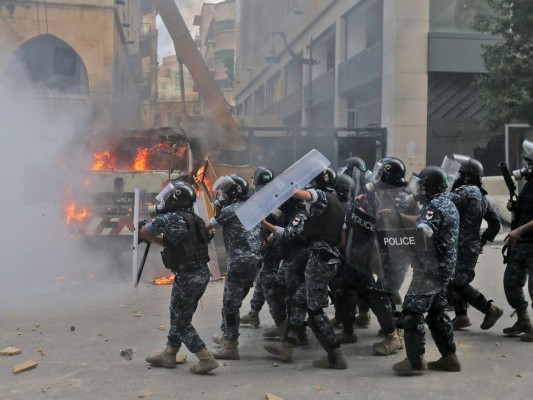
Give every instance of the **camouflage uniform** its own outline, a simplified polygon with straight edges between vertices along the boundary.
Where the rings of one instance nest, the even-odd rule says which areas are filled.
[[[328,317],[324,314],[323,309],[328,307],[329,303],[328,290],[328,284],[337,274],[340,264],[340,253],[338,247],[322,239],[311,237],[309,240],[309,257],[306,265],[305,272],[307,307],[309,316],[308,323],[319,341],[326,351],[330,359],[330,363],[334,364],[335,357],[334,352],[339,346],[334,330]],[[323,215],[328,207],[328,200],[324,191],[317,189],[311,189],[310,192],[315,194],[314,199],[310,207],[310,217]]]
[[[224,334],[224,339],[230,341],[237,341],[239,334],[239,311],[243,301],[252,286],[257,275],[260,262],[260,224],[249,230],[246,230],[235,214],[235,210],[242,204],[239,200],[222,208],[219,214],[210,221],[212,226],[221,225],[223,229],[223,236],[227,257],[227,273],[224,287],[222,313],[222,322],[221,329]]]
[[[500,218],[494,208],[483,194],[478,186],[472,185],[464,185],[449,194],[449,198],[457,207],[460,217],[459,240],[461,244],[459,248],[456,270],[451,287],[456,316],[467,315],[467,302],[485,314],[489,311],[491,302],[486,299],[481,293],[470,284],[475,276],[475,268],[481,249],[481,240],[480,229],[483,218],[488,218],[490,230],[482,237],[493,240],[500,227]]]
[[[196,264],[192,265],[181,266],[177,269],[172,288],[170,306],[170,327],[167,338],[167,344],[178,350],[183,342],[192,354],[206,348],[205,344],[199,336],[192,324],[192,319],[198,303],[205,291],[210,278],[210,272],[207,264]],[[160,216],[144,227],[151,236],[164,235],[165,241],[173,245],[189,237],[189,231],[186,220],[176,213],[169,213]]]
[[[280,325],[286,318],[286,311],[284,305],[283,299],[280,300],[275,294],[277,284],[279,265],[281,261],[281,251],[277,242],[274,238],[271,243],[266,244],[264,251],[263,261],[259,279],[261,286],[261,288],[269,308],[270,313],[276,325]]]
[[[443,357],[456,352],[456,346],[454,340],[452,323],[445,311],[447,303],[447,294],[446,290],[452,278],[457,259],[457,250],[459,231],[459,215],[456,208],[446,195],[438,194],[424,206],[417,220],[417,226],[426,225],[433,231],[433,241],[434,251],[416,254],[413,263],[413,277],[404,300],[400,323],[405,331],[404,336],[407,356],[415,369],[421,369],[421,357],[425,352],[425,331],[423,314],[427,312],[426,322],[439,351]]]
[[[528,232],[521,236],[517,243],[510,249],[510,254],[504,274],[504,287],[507,300],[510,305],[516,310],[527,310],[528,302],[525,297],[523,288],[528,280],[528,288],[533,307],[533,232]],[[527,223],[533,219],[533,179],[530,179],[525,185],[519,195],[519,205],[522,209],[516,213],[513,223],[513,227],[516,228]]]

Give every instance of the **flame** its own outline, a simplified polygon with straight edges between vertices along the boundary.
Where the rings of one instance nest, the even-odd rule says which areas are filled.
[[[65,211],[66,213],[66,224],[70,224],[73,219],[80,221],[87,217],[88,216],[92,214],[85,208],[82,209],[77,211],[76,209],[76,205],[72,200],[67,206]]]
[[[201,166],[198,170],[194,176],[194,179],[197,184],[200,185],[203,179],[203,181],[211,194],[212,194],[212,183],[210,179],[205,175],[205,166]]]
[[[66,276],[57,276],[55,279],[55,281],[63,281],[68,279],[68,277]]]
[[[147,160],[148,154],[150,150],[149,148],[137,148],[137,154],[133,164],[133,170],[138,171],[143,171],[147,170]]]
[[[164,277],[160,277],[153,280],[152,283],[155,285],[168,285],[173,283],[175,276],[175,274],[173,273],[168,276]]]
[[[108,150],[104,150],[102,151],[93,153],[93,163],[90,169],[96,171],[105,170],[114,170],[114,163],[111,159],[111,152]]]

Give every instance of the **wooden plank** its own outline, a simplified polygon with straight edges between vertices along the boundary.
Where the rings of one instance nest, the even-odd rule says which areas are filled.
[[[276,395],[270,393],[266,393],[266,400],[284,400],[284,399]]]
[[[12,373],[17,374],[34,368],[39,364],[33,360],[29,360],[22,363],[15,365],[12,369]]]
[[[1,350],[0,351],[0,356],[11,356],[15,355],[20,354],[22,350],[11,346]]]

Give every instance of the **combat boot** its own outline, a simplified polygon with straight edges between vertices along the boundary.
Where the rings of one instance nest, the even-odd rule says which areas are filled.
[[[533,332],[528,332],[530,333],[525,333],[521,335],[520,336],[520,340],[526,342],[533,342]]]
[[[484,319],[480,327],[482,330],[486,330],[492,328],[500,317],[503,315],[503,311],[500,307],[494,306],[491,302],[489,310],[486,314]]]
[[[217,368],[219,364],[215,359],[213,355],[207,348],[205,348],[195,353],[199,360],[198,364],[191,367],[190,370],[192,373],[201,375],[206,374],[211,371]]]
[[[223,337],[223,332],[221,332],[213,334],[211,338],[213,342],[219,345],[222,345]]]
[[[249,313],[241,317],[240,318],[240,323],[250,325],[254,327],[259,327],[260,325],[259,313],[255,311],[251,310],[250,309]]]
[[[359,313],[355,318],[355,323],[357,326],[367,328],[370,324],[371,316],[369,312],[361,312],[363,313]]]
[[[414,369],[412,365],[410,359],[406,358],[402,361],[393,365],[393,369],[398,375],[405,376],[417,375],[423,373],[423,371],[427,370],[428,366],[423,356],[421,356],[421,369]]]
[[[293,353],[294,345],[286,342],[282,342],[284,343],[268,344],[263,347],[267,352],[276,356],[280,358],[284,361],[288,363],[293,363]]]
[[[342,323],[341,320],[338,319],[334,317],[330,319],[330,321],[331,325],[335,328],[337,328],[341,327]]]
[[[319,359],[313,361],[313,366],[317,368],[332,369],[347,369],[347,362],[339,346],[333,350],[335,357],[335,363],[331,364],[327,355]]]
[[[154,356],[150,357],[146,357],[146,362],[148,362],[151,366],[156,367],[171,368],[175,368],[177,363],[176,362],[176,356],[179,349],[171,346],[167,345],[165,349],[160,353]]]
[[[427,363],[428,369],[433,370],[439,371],[460,372],[461,370],[461,365],[455,353],[444,356],[439,359],[439,360]]]
[[[282,337],[284,334],[287,321],[285,320],[278,325],[274,325],[264,331],[262,335],[265,338],[271,338]]]
[[[395,352],[403,348],[402,341],[396,329],[394,332],[386,336],[384,341],[376,343],[374,343],[373,347],[373,351],[375,355],[385,356]]]
[[[516,323],[511,327],[503,329],[503,334],[510,336],[518,336],[523,333],[533,333],[533,326],[529,317],[527,309],[517,310],[510,316],[513,316],[516,312],[518,319]]]
[[[401,305],[403,304],[403,300],[399,292],[395,292],[393,296],[393,301],[395,305]]]
[[[452,321],[453,328],[454,330],[458,330],[463,329],[472,325],[472,324],[467,315],[460,315],[455,317]]]
[[[222,341],[222,348],[213,354],[214,358],[224,360],[239,360],[240,356],[238,350],[238,341],[231,341],[224,339]]]
[[[337,341],[341,344],[353,343],[357,343],[358,339],[358,338],[355,332],[354,331],[351,335],[347,333],[343,331],[337,334],[336,335]]]

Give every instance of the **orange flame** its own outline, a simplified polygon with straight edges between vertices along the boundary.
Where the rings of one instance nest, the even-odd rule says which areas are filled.
[[[93,153],[93,163],[91,169],[96,171],[107,170],[114,170],[114,164],[111,159],[111,152],[108,150],[104,150],[102,151]]]
[[[212,184],[210,179],[205,176],[205,166],[201,166],[196,173],[194,177],[195,182],[199,185],[202,183],[202,179],[206,186],[211,194],[212,194]]]
[[[85,208],[77,211],[76,210],[76,205],[72,200],[67,206],[65,211],[66,213],[66,224],[70,224],[73,219],[80,221],[92,214]]]
[[[133,170],[138,171],[143,171],[147,170],[147,162],[148,154],[150,150],[149,148],[137,148],[137,154],[133,164]]]
[[[154,285],[168,285],[173,283],[175,276],[175,274],[173,273],[166,277],[161,277],[157,278],[152,281]]]

